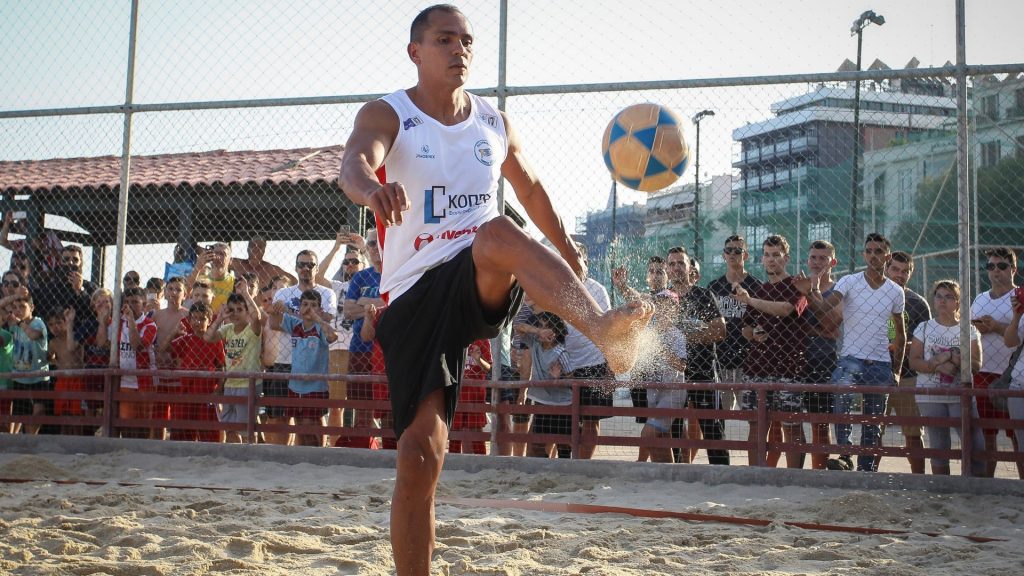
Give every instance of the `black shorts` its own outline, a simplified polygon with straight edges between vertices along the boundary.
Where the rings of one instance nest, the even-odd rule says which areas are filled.
[[[449,261],[425,272],[415,284],[385,309],[378,322],[377,338],[383,350],[393,412],[396,438],[400,438],[405,429],[414,419],[418,404],[435,390],[445,389],[446,421],[450,428],[459,395],[467,346],[478,339],[495,337],[517,312],[524,294],[518,284],[513,286],[505,309],[489,317],[481,308],[475,280],[475,269],[471,245]]]
[[[580,406],[590,406],[609,407],[613,406],[614,385],[608,385],[603,387],[581,387]],[[565,378],[574,379],[601,380],[615,381],[615,377],[606,363],[603,364],[579,368],[568,374]],[[612,417],[605,415],[582,415],[580,421],[595,421]]]
[[[263,396],[269,398],[288,398],[288,375],[282,379],[270,378],[263,378]],[[265,406],[265,412],[268,417],[278,418],[282,418],[286,417],[286,407],[282,406]],[[291,364],[286,364],[276,363],[265,371],[268,373],[273,373],[290,375],[291,371]]]
[[[12,403],[12,415],[29,415],[33,414],[34,409],[33,404],[42,404],[47,405],[46,414],[52,414],[53,399],[34,399],[30,393],[23,398],[14,399]],[[39,391],[46,392],[53,391],[54,389],[52,380],[47,379],[40,382],[32,383],[24,383],[11,380],[10,387],[14,391],[27,392]]]

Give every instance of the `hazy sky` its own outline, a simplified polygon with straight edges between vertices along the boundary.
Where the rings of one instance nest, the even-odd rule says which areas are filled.
[[[851,22],[864,10],[873,9],[888,21],[864,31],[864,67],[877,57],[897,69],[916,56],[925,67],[955,60],[955,2],[948,0],[900,0],[878,1],[818,0],[645,2],[509,0],[508,84],[518,86],[833,72],[845,58],[856,59],[856,38],[850,35]],[[415,69],[404,54],[410,20],[427,3],[372,0],[191,1],[141,0],[135,100],[144,103],[380,93],[415,84]],[[730,172],[735,146],[729,134],[738,126],[770,117],[769,103],[807,91],[806,84],[747,88],[631,93],[572,94],[510,99],[508,108],[539,173],[548,183],[559,209],[571,220],[604,205],[610,181],[600,158],[600,137],[614,112],[637,101],[658,100],[688,118],[704,107],[717,113],[701,124],[701,176]],[[123,103],[130,3],[126,0],[2,0],[0,8],[0,111]],[[345,141],[356,107],[330,107],[137,115],[132,152],[142,154],[208,150],[319,146]],[[0,160],[120,154],[121,117],[78,117],[0,121]],[[972,64],[1024,63],[1019,27],[1024,18],[1022,0],[967,1],[967,59]],[[498,80],[498,1],[458,2],[472,22],[477,39],[470,88],[494,87]],[[627,202],[644,197],[625,194]],[[692,167],[683,178],[693,180]]]

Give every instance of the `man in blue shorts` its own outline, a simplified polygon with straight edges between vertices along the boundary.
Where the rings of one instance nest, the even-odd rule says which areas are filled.
[[[375,214],[384,261],[380,290],[390,301],[376,332],[384,353],[398,443],[397,470],[391,517],[391,539],[397,575],[428,574],[434,543],[434,494],[442,466],[448,431],[458,396],[466,346],[478,338],[493,338],[518,310],[524,289],[541,306],[571,322],[601,348],[613,372],[627,372],[635,362],[639,334],[652,315],[650,304],[636,303],[602,313],[579,279],[586,275],[579,253],[541,182],[524,158],[518,139],[504,114],[463,89],[473,57],[474,39],[469,22],[456,7],[442,4],[424,9],[412,23],[407,53],[417,69],[418,84],[366,104],[358,113],[342,159],[340,185],[354,203],[368,206]],[[496,187],[501,176],[508,180],[529,216],[558,252],[548,250],[509,219],[500,216]]]

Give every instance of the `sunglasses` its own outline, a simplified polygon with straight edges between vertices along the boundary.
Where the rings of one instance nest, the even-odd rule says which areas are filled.
[[[140,283],[140,279],[136,277],[125,277],[124,280],[125,283],[139,284]]]
[[[315,268],[318,264],[311,262],[297,262],[296,264],[296,268],[301,269],[311,269]]]
[[[734,247],[727,247],[723,249],[723,253],[731,255],[739,255],[744,252],[744,248]]]
[[[993,271],[997,268],[1002,271],[1004,271],[1010,268],[1010,264],[1006,262],[1000,262],[996,263],[990,262],[985,265],[985,270],[989,271]]]
[[[18,281],[3,281],[1,285],[4,287],[14,287],[16,288],[21,286],[21,283]]]
[[[346,265],[356,265],[360,263],[360,259],[345,259],[341,262]]]

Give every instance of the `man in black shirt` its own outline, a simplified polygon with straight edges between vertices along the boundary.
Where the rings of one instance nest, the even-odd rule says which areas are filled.
[[[932,318],[927,299],[906,287],[914,268],[914,263],[911,255],[902,251],[894,251],[885,270],[885,275],[904,289],[905,299],[905,310],[903,316],[906,334],[912,335],[919,324]],[[901,417],[916,416],[920,415],[914,394],[909,393],[890,394],[885,415],[894,414]],[[902,425],[901,429],[904,439],[906,448],[923,448],[922,431],[920,426]],[[903,391],[913,389],[916,385],[917,373],[909,368],[909,362],[903,362],[898,387]],[[922,456],[907,456],[912,474],[925,474],[925,461]],[[884,424],[879,439],[880,444],[884,438]],[[880,456],[875,458],[875,470],[878,466]],[[907,350],[913,337],[907,337]]]
[[[735,299],[733,284],[737,283],[748,293],[752,293],[762,284],[745,270],[745,263],[749,256],[744,238],[739,235],[733,235],[726,240],[723,250],[723,257],[727,267],[725,274],[709,284],[708,288],[716,298],[719,309],[726,322],[726,337],[716,346],[720,380],[727,383],[738,383],[742,381],[742,367],[750,343],[742,336],[742,318],[748,306]],[[736,391],[723,392],[722,404],[727,409],[735,409]]]
[[[84,325],[94,316],[90,301],[92,293],[97,289],[92,283],[84,279],[82,247],[75,245],[67,245],[62,248],[60,265],[55,269],[53,279],[32,289],[39,316],[48,315],[54,309],[75,308],[77,324]]]
[[[679,326],[686,336],[688,356],[686,378],[688,382],[717,382],[716,357],[716,343],[726,338],[726,324],[711,290],[694,285],[690,258],[684,247],[674,247],[669,249],[666,261],[670,288],[679,295],[681,312]],[[691,390],[687,397],[693,399],[693,406],[700,409],[721,409],[720,395],[716,391],[704,390]],[[724,440],[724,422],[720,419],[698,419],[705,440]],[[723,449],[708,449],[708,463],[729,465],[729,452]],[[682,419],[677,419],[673,426],[673,436],[681,435]],[[682,460],[688,463],[690,454],[683,453]]]

